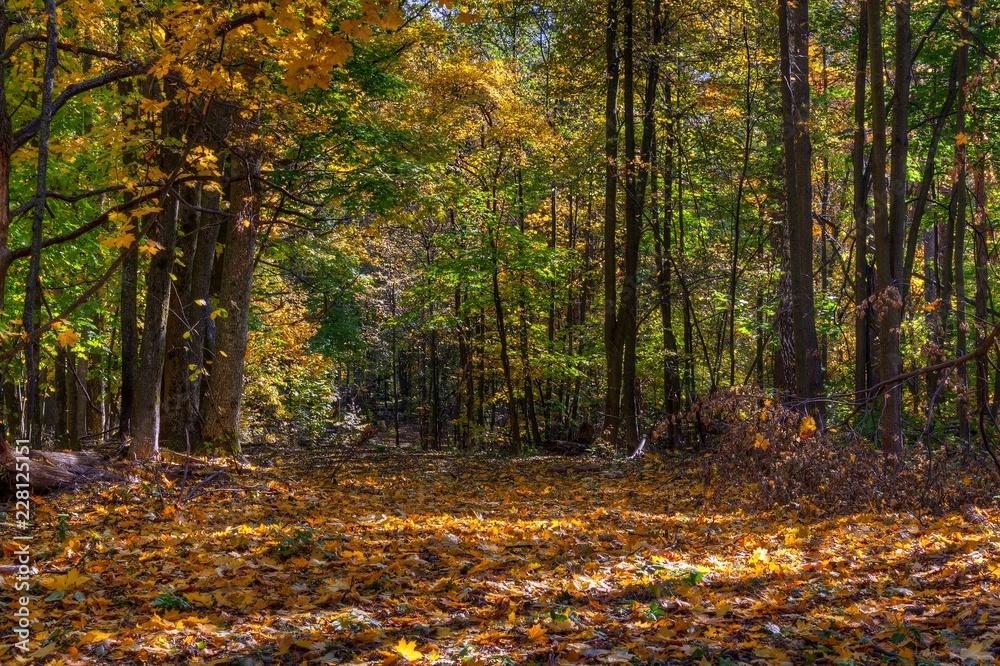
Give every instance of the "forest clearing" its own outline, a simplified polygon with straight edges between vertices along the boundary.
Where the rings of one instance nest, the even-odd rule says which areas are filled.
[[[1000,575],[996,522],[973,513],[934,518],[903,512],[824,518],[806,506],[749,512],[737,496],[721,500],[703,486],[698,461],[688,457],[650,458],[639,464],[595,464],[590,460],[540,457],[513,459],[406,450],[391,457],[374,451],[350,460],[335,477],[326,472],[340,463],[335,450],[251,453],[254,466],[212,482],[206,470],[153,493],[145,485],[91,490],[44,499],[36,508],[42,527],[33,546],[48,572],[39,576],[38,647],[24,660],[7,651],[8,663],[107,664],[396,664],[989,663],[997,653]]]
[[[0,0],[0,663],[46,666],[180,664],[789,664],[980,664],[1000,660],[1000,242],[1000,6],[993,0],[353,0]]]

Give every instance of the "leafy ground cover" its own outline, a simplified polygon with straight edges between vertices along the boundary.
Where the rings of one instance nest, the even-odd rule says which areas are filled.
[[[162,476],[132,487],[95,487],[38,501],[32,652],[24,655],[5,644],[0,661],[13,664],[422,664],[679,663],[728,664],[990,663],[1000,652],[1000,555],[994,511],[973,510],[933,518],[908,514],[823,517],[798,506],[756,514],[724,505],[702,486],[697,461],[683,458],[649,459],[637,466],[574,470],[556,458],[506,459],[406,452],[369,454],[348,463],[331,479],[333,462],[316,453],[254,456],[252,468],[184,481]],[[10,637],[11,613],[3,613],[0,630]],[[2,602],[11,601],[8,575]]]

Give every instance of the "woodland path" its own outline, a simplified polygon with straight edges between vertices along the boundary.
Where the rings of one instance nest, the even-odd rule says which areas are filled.
[[[89,488],[41,499],[38,505],[35,655],[24,661],[7,646],[0,661],[13,664],[176,664],[427,663],[450,664],[648,663],[881,663],[921,656],[941,664],[991,658],[1000,618],[1000,560],[994,522],[971,522],[959,515],[920,520],[911,516],[820,518],[801,513],[753,514],[729,509],[700,486],[697,460],[647,458],[641,467],[569,473],[553,471],[577,460],[547,458],[511,459],[426,453],[367,451],[351,460],[333,480],[323,470],[332,466],[323,449],[250,453],[256,466],[205,485],[188,501],[192,486],[161,481],[162,502],[151,486]],[[0,632],[9,637],[10,617],[2,616]]]

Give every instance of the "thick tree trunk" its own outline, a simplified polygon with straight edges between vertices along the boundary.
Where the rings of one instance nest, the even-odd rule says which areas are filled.
[[[880,375],[883,380],[896,376],[902,372],[900,340],[903,307],[902,286],[907,209],[906,204],[906,162],[909,84],[909,8],[905,1],[896,4],[896,86],[894,92],[890,189],[887,193],[885,156],[887,152],[886,113],[884,82],[884,59],[882,50],[881,11],[879,3],[871,2],[868,7],[872,97],[872,143],[873,147],[872,180],[875,216],[875,235],[879,324],[879,355]],[[884,393],[881,423],[881,445],[888,465],[894,469],[899,464],[902,451],[902,387],[895,387]]]
[[[193,355],[194,307],[192,291],[196,254],[202,220],[201,213],[182,204],[179,213],[178,239],[172,271],[174,278],[170,291],[165,342],[162,396],[160,411],[160,445],[179,451],[185,450],[194,426],[194,397],[197,376],[189,367]],[[202,207],[201,187],[184,187],[181,195],[185,202],[198,208]]]
[[[808,3],[804,0],[792,3],[787,0],[779,0],[779,25],[784,155],[786,192],[786,219],[790,266],[791,325],[794,348],[794,366],[796,395],[804,400],[822,394],[822,373],[815,322],[814,289],[812,279],[812,203],[810,121]]]
[[[660,21],[660,0],[654,0],[651,31],[652,35],[646,78],[645,101],[641,143],[637,157],[635,142],[634,111],[634,13],[633,0],[625,0],[624,67],[626,174],[624,277],[619,315],[620,339],[623,349],[622,396],[621,404],[626,446],[630,453],[636,451],[639,445],[639,400],[636,370],[638,327],[638,270],[645,192],[651,170],[655,132],[655,104],[660,55],[658,49],[662,36]]]
[[[130,455],[138,460],[149,460],[159,456],[160,406],[167,323],[171,292],[171,271],[174,263],[179,211],[179,203],[175,197],[167,196],[161,206],[162,210],[157,215],[155,226],[150,236],[159,246],[149,263],[146,279],[146,297],[143,321],[143,330],[134,395],[134,406],[130,430],[132,437]],[[162,113],[161,120],[163,135],[176,138],[180,132],[180,107],[171,99]],[[161,161],[162,171],[173,174],[179,167],[181,157],[175,148],[165,146]],[[168,100],[172,95],[172,90],[167,90]]]
[[[130,429],[132,434],[131,455],[138,460],[146,460],[157,457],[159,452],[160,406],[162,377],[171,282],[170,273],[173,263],[177,231],[178,203],[172,198],[167,200],[164,210],[159,213],[153,238],[162,248],[151,257],[146,279],[146,298],[139,367],[136,379],[134,413]]]
[[[202,406],[203,425],[200,439],[206,450],[239,457],[241,453],[239,434],[240,405],[242,396],[244,363],[247,345],[250,303],[260,206],[260,198],[258,181],[261,165],[259,155],[252,153],[246,156],[233,155],[229,210],[235,215],[227,220],[226,246],[222,259],[222,274],[218,308],[225,310],[227,316],[216,318],[216,340],[214,357],[210,372],[209,387]]]

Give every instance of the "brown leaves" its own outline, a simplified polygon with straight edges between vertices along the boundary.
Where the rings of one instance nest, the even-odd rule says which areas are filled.
[[[603,663],[732,661],[796,664],[833,658],[873,663],[882,660],[882,650],[923,660],[985,659],[995,641],[1000,579],[990,568],[998,560],[990,522],[975,524],[958,515],[923,525],[911,517],[858,514],[847,520],[809,518],[805,513],[706,509],[698,468],[676,460],[642,462],[619,481],[594,472],[565,476],[547,470],[548,461],[493,461],[400,454],[354,463],[333,488],[320,471],[326,463],[312,450],[299,466],[246,471],[238,482],[256,489],[237,502],[228,494],[207,494],[185,504],[183,483],[161,484],[165,502],[128,487],[55,497],[36,541],[45,568],[37,579],[47,591],[66,590],[59,599],[43,601],[33,650],[71,656],[75,663],[221,663],[250,651],[287,656],[289,663],[313,662],[494,664],[504,655],[513,662]],[[60,541],[54,521],[59,512],[70,515],[66,541]],[[772,411],[766,423],[783,421]],[[787,425],[797,434],[799,418]]]

